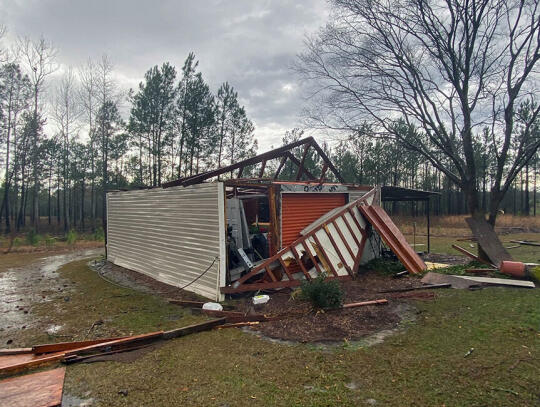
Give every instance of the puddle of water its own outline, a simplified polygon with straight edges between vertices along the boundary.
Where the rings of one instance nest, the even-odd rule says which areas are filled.
[[[57,270],[65,264],[74,261],[96,256],[102,253],[102,249],[92,249],[42,258],[38,261],[21,267],[13,268],[0,274],[0,331],[8,330],[17,330],[23,327],[29,327],[38,323],[32,318],[30,307],[34,304],[50,300],[50,295],[58,293],[59,284]]]
[[[62,326],[60,325],[52,325],[45,331],[50,335],[52,335],[59,332],[62,328]]]
[[[92,406],[94,402],[94,398],[83,398],[68,394],[64,393],[62,397],[62,404],[60,404],[64,407],[87,407]]]

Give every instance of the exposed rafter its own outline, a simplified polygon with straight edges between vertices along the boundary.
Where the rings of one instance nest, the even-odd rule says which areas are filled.
[[[344,180],[339,172],[331,162],[328,157],[314,139],[313,137],[308,137],[298,141],[228,166],[172,181],[163,184],[162,187],[165,188],[176,186],[187,186],[197,184],[220,175],[238,170],[238,177],[240,179],[245,168],[252,165],[261,164],[259,172],[260,177],[262,177],[268,161],[280,158],[281,160],[278,169],[272,178],[277,179],[287,160],[289,160],[296,165],[297,169],[296,179],[299,180],[304,176],[311,180],[317,180],[318,178],[305,168],[304,162],[309,149],[313,147],[323,161],[323,168],[327,168],[331,170],[339,182],[344,183]],[[299,160],[293,155],[292,150],[300,146],[304,146],[304,152],[301,160]]]

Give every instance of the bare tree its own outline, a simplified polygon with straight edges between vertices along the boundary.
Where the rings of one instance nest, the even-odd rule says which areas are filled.
[[[88,126],[89,142],[90,167],[91,172],[90,181],[91,185],[90,196],[90,201],[91,223],[92,232],[95,232],[96,224],[96,210],[97,206],[96,197],[96,161],[97,157],[96,146],[96,131],[95,120],[98,102],[98,71],[96,65],[93,61],[89,60],[79,71],[80,87],[80,100],[85,113]]]
[[[29,77],[32,89],[34,118],[37,119],[40,108],[39,105],[41,93],[44,91],[46,78],[58,69],[55,63],[56,55],[56,50],[50,42],[41,37],[38,41],[33,41],[27,38],[23,38],[19,39],[18,46],[22,60],[27,69],[27,73]],[[39,223],[39,207],[38,203],[39,195],[38,152],[38,132],[36,131],[32,139],[32,146],[33,150],[32,163],[33,194],[32,201],[32,220],[33,228],[37,231]]]
[[[482,0],[474,1],[440,0],[332,0],[333,10],[331,21],[315,38],[307,39],[307,51],[300,56],[299,71],[315,85],[312,97],[315,102],[308,114],[311,125],[355,132],[366,122],[373,124],[378,136],[394,138],[407,148],[420,154],[464,191],[470,213],[477,218],[484,217],[479,205],[476,157],[482,148],[492,149],[496,162],[489,206],[489,222],[494,225],[501,200],[517,175],[540,147],[540,136],[529,130],[538,119],[540,105],[534,102],[538,87],[539,73],[537,63],[540,58],[540,17],[538,0]],[[514,126],[515,110],[528,100],[535,107],[519,132]],[[490,130],[491,145],[485,146],[478,141],[485,126]]]
[[[68,172],[70,167],[70,147],[72,140],[78,129],[78,119],[80,118],[81,112],[78,96],[78,92],[76,79],[71,68],[69,68],[62,78],[56,90],[52,117],[56,123],[62,140],[62,166],[63,188],[64,231],[67,232],[71,225],[70,212],[68,208],[68,200],[67,196],[70,185],[70,176]]]

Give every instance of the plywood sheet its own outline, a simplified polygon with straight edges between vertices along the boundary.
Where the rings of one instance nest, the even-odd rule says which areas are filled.
[[[512,257],[506,250],[498,238],[494,230],[489,223],[483,219],[480,219],[469,217],[466,221],[478,243],[490,260],[495,266],[499,267],[502,261],[513,261]]]
[[[0,405],[14,407],[49,407],[60,406],[62,401],[62,395],[65,372],[65,367],[55,369],[11,378],[0,381]]]

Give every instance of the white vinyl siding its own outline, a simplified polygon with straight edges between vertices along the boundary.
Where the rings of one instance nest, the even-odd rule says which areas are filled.
[[[107,193],[107,259],[115,264],[147,275],[159,281],[178,287],[182,287],[196,279],[207,269],[206,273],[186,289],[213,300],[222,300],[219,290],[220,282],[220,266],[224,269],[225,265],[224,246],[222,241],[225,237],[223,216],[224,206],[223,183],[217,182],[184,187],[158,188],[143,190],[112,192]]]

